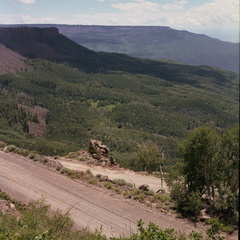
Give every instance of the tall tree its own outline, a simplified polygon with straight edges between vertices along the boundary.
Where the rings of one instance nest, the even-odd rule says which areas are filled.
[[[151,172],[155,171],[159,171],[160,167],[161,167],[162,161],[163,152],[159,148],[153,141],[150,140],[145,143],[140,144],[139,147],[136,159],[137,167],[138,170],[146,171],[150,173]]]
[[[219,161],[218,169],[219,169],[218,175],[219,179],[217,187],[219,192],[219,196],[223,204],[224,203],[226,208],[232,208],[237,211],[237,206],[238,204],[237,200],[239,196],[239,126],[231,129],[222,135],[218,153],[217,158]]]
[[[198,128],[191,131],[188,136],[180,145],[180,151],[183,157],[184,163],[184,167],[183,171],[189,190],[195,192],[199,191],[202,195],[207,191],[207,195],[214,198],[214,192],[217,175],[217,162],[215,157],[217,150],[219,140],[219,136],[217,132],[208,127],[203,126]]]

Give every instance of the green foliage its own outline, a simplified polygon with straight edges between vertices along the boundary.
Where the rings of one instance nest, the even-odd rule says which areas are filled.
[[[65,155],[69,152],[75,152],[81,148],[86,148],[90,138],[101,140],[114,152],[114,156],[121,165],[133,168],[137,167],[134,163],[134,155],[137,151],[139,143],[144,143],[151,140],[166,153],[168,164],[173,164],[178,160],[179,154],[177,144],[180,139],[186,136],[188,130],[203,125],[212,125],[223,128],[231,126],[237,122],[237,91],[232,87],[220,85],[205,73],[203,77],[193,72],[186,74],[181,72],[181,79],[194,79],[198,84],[193,86],[191,82],[184,83],[176,81],[178,77],[176,66],[164,63],[164,67],[172,68],[173,76],[167,74],[160,78],[152,75],[142,75],[137,71],[131,74],[123,71],[112,71],[101,73],[88,74],[73,68],[66,64],[59,64],[37,59],[31,61],[32,70],[18,73],[18,76],[12,75],[0,75],[0,139],[6,143],[33,150],[46,155]],[[18,108],[19,104],[33,107],[37,105],[48,109],[47,118],[47,131],[44,139],[40,139],[30,134],[26,134],[29,130],[29,123],[39,121],[35,115],[30,115],[22,108]],[[221,77],[228,81],[232,81],[232,76],[221,72]],[[157,67],[153,64],[152,68]]]
[[[50,205],[47,204],[44,199],[39,199],[39,200],[31,202],[23,208],[19,208],[19,213],[17,217],[13,213],[0,214],[0,239],[23,240],[41,239],[48,240],[90,240],[159,240],[193,240],[191,239],[200,240],[210,239],[215,240],[219,240],[224,239],[218,235],[222,227],[221,223],[213,219],[208,223],[212,225],[207,231],[208,237],[204,237],[201,233],[196,232],[192,232],[188,235],[183,232],[178,232],[173,229],[165,229],[163,230],[153,223],[149,223],[147,227],[144,227],[144,223],[142,220],[138,221],[138,233],[134,233],[129,237],[113,237],[107,238],[104,234],[101,229],[97,229],[94,234],[86,231],[87,230],[73,230],[74,222],[70,217],[69,212],[63,213],[58,210],[54,211],[50,209]],[[14,202],[5,194],[0,191],[0,199],[4,198],[9,201]]]
[[[237,127],[227,131],[223,134],[220,134],[206,127],[200,127],[192,131],[180,146],[180,150],[183,156],[184,162],[183,169],[183,173],[185,180],[183,179],[172,184],[172,195],[176,200],[178,210],[187,215],[191,214],[190,211],[195,212],[194,217],[196,219],[202,204],[200,198],[204,194],[214,203],[209,206],[212,213],[235,225],[238,223],[239,187],[239,128]]]
[[[218,151],[216,157],[220,159],[218,166],[218,177],[219,181],[217,185],[219,192],[219,196],[220,200],[217,205],[223,211],[227,211],[230,217],[234,221],[238,221],[239,201],[239,126],[236,127],[227,131],[222,135]]]
[[[117,185],[122,186],[127,186],[132,187],[133,186],[132,183],[127,182],[123,179],[113,179],[112,182]]]
[[[214,198],[214,188],[217,176],[217,172],[216,167],[217,163],[215,158],[214,158],[217,151],[217,147],[219,139],[217,132],[207,127],[200,127],[191,131],[188,136],[186,140],[181,143],[180,147],[180,151],[183,157],[184,161],[184,168],[183,172],[190,191],[199,191],[201,195],[205,192],[205,186],[208,192],[207,193],[209,197],[212,190],[211,195]]]
[[[108,189],[112,189],[113,188],[113,184],[112,183],[107,181],[107,182],[104,183],[104,186]]]
[[[68,212],[63,214],[60,210],[54,211],[50,211],[50,205],[47,205],[44,200],[40,199],[40,200],[34,202],[30,202],[25,209],[21,211],[21,215],[18,218],[13,215],[9,214],[4,215],[0,215],[0,239],[33,240],[33,239],[58,240],[62,239],[63,240],[70,239],[68,240],[87,239],[98,239],[94,234],[86,233],[84,237],[84,232],[78,231],[73,230],[73,222],[70,217]]]
[[[158,147],[154,142],[150,141],[147,142],[139,145],[139,148],[137,153],[136,162],[136,168],[141,171],[146,171],[150,173],[151,172],[160,170],[159,169],[161,163],[162,165],[162,156],[161,152]]]
[[[236,228],[234,225],[228,222],[224,219],[220,219],[215,217],[213,218],[211,218],[206,220],[206,224],[207,224],[212,226],[208,229],[208,232],[213,233],[214,230],[215,232],[216,233],[225,232],[229,234],[233,233]]]
[[[199,192],[195,192],[191,191],[192,192],[182,191],[183,192],[178,192],[177,198],[178,196],[178,201],[176,201],[176,209],[183,215],[181,216],[187,217],[193,220],[193,221],[197,221],[200,214],[200,212],[203,206]]]
[[[147,227],[144,227],[144,223],[142,220],[138,221],[138,227],[139,233],[135,234],[133,234],[130,238],[130,240],[189,240],[202,240],[206,239],[211,240],[209,239],[218,240],[224,239],[215,234],[219,233],[216,231],[212,231],[206,238],[203,234],[193,231],[189,234],[188,235],[184,233],[178,232],[173,229],[168,229],[168,228],[163,230],[160,228],[155,224],[151,222],[149,223]]]

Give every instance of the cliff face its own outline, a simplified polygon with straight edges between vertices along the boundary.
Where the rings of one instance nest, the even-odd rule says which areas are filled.
[[[3,43],[6,47],[11,49],[17,52],[26,57],[37,58],[37,57],[52,60],[57,60],[60,56],[51,44],[51,42],[53,46],[53,42],[61,36],[59,33],[57,28],[37,28],[21,27],[16,28],[0,28],[0,43]]]
[[[19,27],[17,28],[0,28],[0,41],[3,43],[8,44],[10,40],[10,42],[14,40],[17,41],[22,41],[26,40],[27,41],[30,39],[35,40],[53,38],[51,37],[56,37],[60,34],[59,33],[57,28],[35,28],[23,27]]]

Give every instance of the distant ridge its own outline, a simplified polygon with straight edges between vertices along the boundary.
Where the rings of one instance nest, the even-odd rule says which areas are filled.
[[[191,65],[208,65],[228,70],[239,73],[239,43],[234,43],[222,41],[202,34],[197,34],[186,31],[176,30],[166,26],[115,26],[81,25],[68,25],[46,24],[34,24],[32,25],[24,25],[24,26],[45,28],[46,27],[54,27],[58,28],[60,33],[66,36],[72,40],[92,50],[100,52],[117,53],[126,54],[130,56],[158,60],[168,60]],[[22,25],[0,25],[0,27],[9,27],[20,26]]]
[[[12,27],[10,28],[0,28],[0,43],[5,44],[7,48],[19,53],[24,57],[33,58],[39,58],[63,63],[63,61],[86,72],[90,72],[94,73],[98,72],[119,71],[123,71],[135,74],[149,74],[153,76],[163,78],[169,81],[183,83],[198,84],[192,77],[187,77],[186,74],[201,76],[205,77],[209,76],[213,77],[213,81],[223,84],[230,84],[224,81],[225,76],[217,70],[209,69],[186,65],[153,60],[134,58],[123,54],[96,52],[80,45],[61,34],[60,34],[58,29],[53,27],[46,28],[28,27]]]
[[[89,26],[79,25],[75,26],[61,25],[57,26],[61,33],[80,44],[90,49],[97,51],[123,53],[132,56],[160,60],[164,59],[192,65],[207,65],[221,68],[236,72],[239,72],[239,43],[234,43],[222,41],[207,36],[202,34],[196,34],[186,31],[175,30],[169,27],[151,26]]]

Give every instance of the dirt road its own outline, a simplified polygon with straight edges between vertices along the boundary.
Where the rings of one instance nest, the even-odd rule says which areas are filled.
[[[151,189],[156,192],[160,189],[164,189],[166,193],[170,191],[169,190],[165,182],[163,181],[159,178],[152,176],[148,176],[138,173],[125,169],[116,169],[102,168],[101,166],[87,165],[86,162],[81,162],[76,160],[72,160],[64,158],[59,158],[57,161],[63,165],[63,166],[72,170],[84,171],[89,170],[95,175],[99,174],[103,175],[107,175],[109,179],[113,180],[114,179],[123,179],[127,182],[133,183],[136,187],[138,187],[143,184],[148,184],[150,188]]]
[[[103,232],[109,236],[127,236],[132,232],[136,232],[136,224],[138,220],[142,219],[145,223],[154,222],[162,228],[174,228],[177,230],[199,230],[185,220],[177,219],[171,216],[149,210],[139,204],[126,200],[117,198],[109,195],[100,189],[75,181],[50,170],[43,166],[21,156],[8,154],[0,151],[0,189],[8,193],[14,198],[24,202],[32,200],[36,200],[43,197],[51,204],[54,209],[58,208],[65,211],[70,209],[70,213],[75,223],[77,228],[88,228],[92,231],[98,229],[102,226]]]

